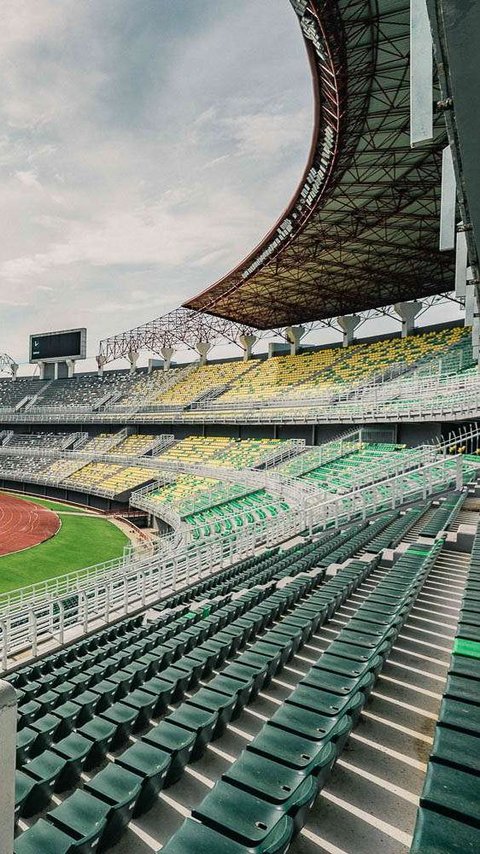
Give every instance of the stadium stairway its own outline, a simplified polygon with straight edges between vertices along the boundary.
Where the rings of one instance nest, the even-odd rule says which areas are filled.
[[[115,844],[119,852],[155,851],[170,838],[165,852],[212,852],[284,851],[305,822],[310,807],[323,785],[334,780],[343,759],[330,772],[373,687],[376,675],[389,665],[393,642],[402,649],[404,625],[441,574],[442,540],[410,546],[391,567],[378,567],[379,557],[367,552],[361,561],[350,558],[365,546],[387,548],[412,527],[413,515],[385,514],[372,525],[358,524],[346,533],[323,534],[316,543],[301,543],[287,552],[268,553],[229,570],[229,578],[211,580],[210,596],[222,590],[207,609],[168,613],[143,626],[133,621],[120,627],[107,649],[108,633],[88,640],[88,661],[76,661],[76,651],[50,662],[53,679],[48,685],[49,663],[11,678],[24,696],[18,753],[17,804],[21,833],[14,848],[17,853],[105,850]],[[273,764],[282,768],[277,791],[264,788]],[[347,561],[334,577],[323,578],[332,560]],[[45,688],[40,704],[37,689],[26,680],[40,676]],[[178,832],[174,832],[193,805],[194,814]],[[223,771],[227,772],[207,798],[203,797]],[[248,748],[232,766],[235,756],[246,744]],[[313,833],[302,830],[302,845]]]

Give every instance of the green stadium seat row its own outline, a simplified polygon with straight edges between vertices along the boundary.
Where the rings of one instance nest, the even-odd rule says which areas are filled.
[[[440,533],[448,528],[457,515],[463,505],[467,495],[466,491],[460,492],[456,491],[447,495],[432,515],[419,532],[419,536],[428,537],[436,537]]]
[[[202,754],[208,741],[221,735],[229,721],[235,718],[281,666],[310,635],[332,608],[339,607],[351,590],[367,576],[377,560],[344,569],[342,577],[331,579],[318,594],[313,593],[318,579],[308,577],[300,578],[265,599],[245,594],[244,600],[258,603],[242,618],[237,618],[229,631],[217,632],[212,639],[197,648],[196,653],[211,652],[210,669],[217,661],[215,657],[220,649],[220,657],[223,661],[256,637],[256,629],[265,629],[281,614],[305,597],[305,605],[296,607],[262,636],[262,640],[254,644],[192,695],[187,701],[118,757],[115,763],[97,774],[81,791],[77,791],[47,817],[58,832],[76,836],[82,833],[76,844],[112,845],[131,814],[138,814],[151,806],[160,788],[176,781],[182,773],[186,763]],[[29,831],[21,835],[16,843],[16,852],[32,851],[39,841],[48,838],[48,824],[41,820]],[[44,777],[45,791],[37,787],[42,809],[55,783],[56,768]],[[74,767],[75,758],[62,748],[65,762],[61,767],[62,783],[82,765]],[[175,684],[183,690],[192,686],[191,678],[185,681],[185,669]],[[104,827],[101,839],[96,837],[94,816],[99,816]],[[109,803],[110,811],[103,810],[91,801],[92,797]],[[201,675],[196,670],[203,656],[195,657],[189,674]],[[52,844],[67,842],[51,832]],[[161,673],[162,682],[166,676],[168,668]],[[105,731],[100,731],[99,738],[105,738]],[[237,612],[237,603],[229,605]],[[188,665],[186,655],[182,666]]]
[[[336,639],[329,646],[283,704],[187,819],[162,850],[166,854],[244,854],[283,854],[305,822],[309,810],[326,781],[356,722],[395,639],[404,623],[439,549],[440,544],[430,547],[411,547],[377,585]]]
[[[480,816],[479,812],[480,794],[480,533],[477,529],[449,668],[418,812],[412,847],[413,854],[431,854],[438,851],[447,851],[456,854],[480,851]]]
[[[399,516],[390,524],[376,537],[369,543],[369,551],[376,552],[388,548],[395,548],[416,523],[426,512],[430,506],[430,501],[418,507],[408,509],[405,513]]]

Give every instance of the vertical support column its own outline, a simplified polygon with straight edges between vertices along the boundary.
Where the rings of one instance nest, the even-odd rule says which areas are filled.
[[[441,209],[440,214],[440,251],[448,251],[455,249],[455,224],[456,202],[456,181],[454,169],[452,150],[451,146],[447,145],[443,150],[442,157]]]
[[[290,343],[290,355],[297,355],[299,347],[300,342],[305,333],[305,329],[303,326],[299,326],[295,327],[291,326],[285,329],[286,340]]]
[[[102,354],[98,354],[96,357],[97,367],[97,372],[99,377],[103,377],[104,366],[106,362],[105,358]]]
[[[73,378],[75,370],[75,360],[71,359],[67,359],[66,361],[67,369],[67,374],[68,378]]]
[[[410,143],[412,147],[430,142],[433,136],[433,45],[426,0],[410,0]]]
[[[458,297],[466,297],[468,258],[468,251],[465,231],[463,226],[463,222],[459,222],[457,226],[456,253],[455,278],[455,295]],[[465,316],[465,325],[471,325],[467,321]]]
[[[0,680],[0,778],[1,782],[0,789],[0,851],[4,854],[12,854],[14,841],[15,782],[16,735],[17,723],[17,709],[16,692],[11,684]]]
[[[258,338],[254,335],[249,335],[245,334],[239,336],[239,342],[244,350],[243,361],[250,361],[252,354],[252,349]]]
[[[418,301],[413,301],[411,302],[404,302],[396,303],[394,307],[395,312],[399,315],[402,323],[402,329],[401,334],[403,338],[407,337],[413,330],[415,325],[415,319],[422,307],[422,303]]]
[[[343,332],[343,347],[346,347],[353,343],[355,330],[361,320],[360,316],[356,315],[346,315],[337,317],[337,321]]]
[[[212,348],[211,343],[206,341],[199,341],[196,346],[196,349],[200,357],[200,365],[205,365],[207,361],[208,354]]]
[[[39,361],[38,364],[39,365],[40,379],[43,380],[45,379],[46,363],[43,361]]]
[[[137,363],[139,354],[135,351],[131,350],[129,350],[127,356],[130,363],[130,372],[133,374],[136,370]]]
[[[164,360],[164,364],[163,367],[164,371],[169,371],[171,364],[171,360],[174,353],[174,348],[165,346],[161,348],[160,352]]]
[[[12,377],[13,382],[17,379],[17,375],[19,367],[20,366],[16,363],[12,362],[11,367]]]

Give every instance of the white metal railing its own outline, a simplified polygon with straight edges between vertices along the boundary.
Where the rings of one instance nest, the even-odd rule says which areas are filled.
[[[0,624],[0,658],[3,668],[7,668],[13,655],[20,650],[36,655],[43,640],[64,644],[69,638],[106,624],[116,617],[127,614],[192,581],[255,552],[259,546],[281,542],[305,530],[343,524],[357,518],[365,518],[387,508],[394,508],[406,501],[420,499],[453,486],[461,488],[463,481],[463,458],[458,454],[453,460],[443,456],[419,471],[400,474],[378,485],[374,484],[305,508],[294,508],[286,514],[235,529],[185,546],[168,544],[153,555],[132,556],[125,562],[87,574],[83,579],[77,575],[73,583],[63,577],[43,583],[43,594],[31,588],[4,595]]]

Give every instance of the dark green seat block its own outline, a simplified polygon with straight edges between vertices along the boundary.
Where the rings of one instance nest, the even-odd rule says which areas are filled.
[[[147,725],[154,714],[156,706],[156,697],[150,693],[145,691],[139,687],[128,694],[121,702],[134,709],[139,713],[135,725],[136,729]]]
[[[313,668],[318,671],[329,671],[344,676],[349,679],[360,678],[366,673],[370,671],[376,673],[381,669],[383,662],[379,655],[370,659],[366,662],[359,662],[337,656],[326,652],[321,657],[319,665]]]
[[[123,744],[128,738],[134,729],[138,716],[138,711],[126,705],[120,701],[101,713],[101,718],[115,725],[116,731],[112,743],[113,749]]]
[[[480,738],[474,735],[442,726],[436,726],[434,741],[430,757],[440,762],[443,762],[454,767],[479,773],[480,771]]]
[[[90,751],[85,760],[85,770],[94,767],[102,762],[113,743],[117,730],[117,724],[98,716],[78,729],[79,734],[90,740],[91,744]]]
[[[253,683],[253,676],[251,682],[245,682],[238,679],[225,676],[222,672],[216,676],[208,683],[208,687],[212,690],[236,699],[236,705],[232,717],[235,718],[243,709],[250,699]]]
[[[195,734],[196,738],[192,754],[192,761],[201,757],[205,751],[207,745],[213,738],[218,718],[218,712],[212,711],[183,703],[182,706],[169,715],[165,720],[171,723],[181,727]]]
[[[248,849],[241,843],[236,842],[211,828],[191,818],[187,819],[180,828],[162,849],[162,854],[286,854],[291,838],[291,820],[287,816],[275,828],[268,838],[254,847],[250,846]]]
[[[337,756],[337,750],[333,742],[318,742],[273,726],[268,722],[252,742],[248,745],[246,749],[288,766],[306,775],[313,774],[320,775],[325,767],[331,768]]]
[[[92,747],[91,741],[79,732],[73,732],[52,747],[52,751],[60,756],[65,762],[61,772],[56,782],[55,791],[63,791],[76,785],[84,768],[87,758],[90,755]]]
[[[480,686],[480,660],[462,655],[455,654],[455,650],[451,658],[449,670],[449,674],[460,676],[463,676],[478,680]]]
[[[164,680],[160,677],[154,677],[143,683],[142,690],[145,692],[150,693],[155,697],[154,716],[157,717],[164,713],[173,696],[175,688],[174,683]]]
[[[49,822],[43,819],[39,819],[31,828],[23,832],[14,842],[14,854],[43,854],[69,854],[73,851],[79,851],[75,846],[72,837],[58,829]]]
[[[107,832],[108,827],[107,823],[110,809],[107,803],[82,790],[78,789],[55,809],[49,813],[49,821],[56,827],[66,834],[72,836],[84,848],[74,849],[84,852],[102,850],[104,842],[111,845],[117,840]]]
[[[160,790],[164,788],[171,761],[171,754],[143,741],[138,741],[120,755],[116,760],[116,764],[142,778],[142,787],[133,812],[134,816],[140,815],[149,810],[154,803]]]
[[[85,791],[109,805],[108,826],[109,833],[118,839],[132,816],[136,803],[141,791],[142,779],[139,775],[122,767],[116,763],[110,763],[89,781],[84,784]]]
[[[420,801],[421,806],[426,806],[460,820],[464,819],[480,826],[479,804],[480,800],[480,778],[478,774],[453,768],[438,762],[431,761],[428,766],[424,785]]]
[[[446,697],[476,704],[480,704],[480,681],[467,677],[452,675],[448,675],[444,693]]]
[[[411,854],[476,854],[480,849],[480,828],[476,827],[433,810],[422,807],[418,811],[412,845],[410,850]]]
[[[169,767],[165,783],[166,786],[171,785],[179,779],[186,765],[190,760],[196,741],[196,734],[190,731],[164,720],[157,726],[143,736],[141,740],[145,743],[157,747],[171,755],[171,763]]]
[[[445,726],[464,731],[473,735],[480,736],[480,705],[461,701],[450,698],[444,698],[441,705],[438,719],[439,723]]]
[[[214,733],[214,738],[220,737],[225,730],[227,725],[231,720],[237,705],[237,699],[236,695],[229,695],[213,690],[208,686],[200,688],[185,705],[191,705],[218,713],[217,721]]]
[[[319,779],[312,775],[307,777],[285,766],[248,751],[243,751],[240,756],[222,776],[223,780],[256,796],[276,805],[284,814],[288,814],[294,821],[294,833],[298,832],[302,827],[309,809],[313,804],[319,789]]]
[[[279,824],[282,828],[282,837],[286,841],[291,839],[293,835],[293,821],[282,814],[275,805],[271,804],[249,793],[236,788],[221,780],[215,786],[206,796],[198,808],[192,811],[192,816],[237,842],[253,847],[260,844],[267,844],[271,834],[275,835]]]

